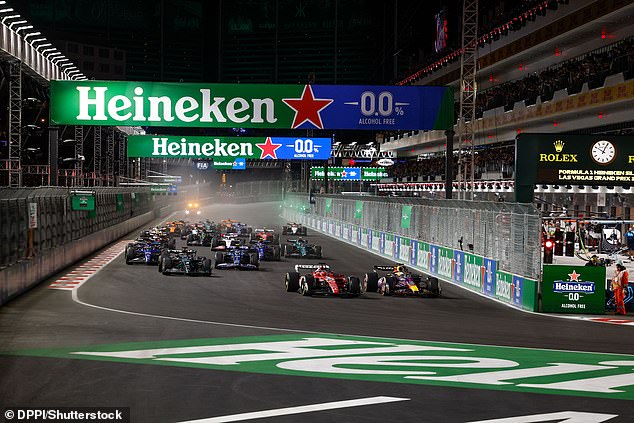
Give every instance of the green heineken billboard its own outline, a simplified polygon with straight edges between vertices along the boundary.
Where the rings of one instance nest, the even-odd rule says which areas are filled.
[[[265,137],[215,137],[193,136],[186,137],[178,136],[148,135],[133,135],[128,137],[127,150],[128,157],[141,157],[145,158],[158,157],[233,159],[237,158],[248,159],[321,160],[327,160],[331,155],[331,138]]]
[[[404,129],[450,129],[454,123],[453,92],[450,87],[406,86],[283,85],[178,83],[115,81],[92,81],[51,81],[51,121],[53,125],[150,126],[175,127],[233,127],[250,128],[387,130]]]
[[[95,211],[95,199],[94,195],[73,195],[71,201],[71,209],[75,211],[82,210]]]
[[[605,293],[606,271],[605,267],[554,265],[544,265],[543,273],[542,302],[542,312],[560,313],[601,314],[605,313]]]
[[[385,168],[373,167],[328,167],[328,176],[329,180],[346,181],[376,181],[389,176]],[[324,179],[325,173],[324,167],[311,167],[311,179],[318,180]]]

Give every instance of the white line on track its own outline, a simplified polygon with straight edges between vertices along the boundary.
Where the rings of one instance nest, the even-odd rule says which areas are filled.
[[[323,403],[300,406],[268,410],[215,417],[184,421],[179,423],[222,423],[258,419],[273,417],[277,416],[290,415],[337,409],[397,402],[411,400],[408,398],[403,398],[383,396],[372,397],[350,400]]]

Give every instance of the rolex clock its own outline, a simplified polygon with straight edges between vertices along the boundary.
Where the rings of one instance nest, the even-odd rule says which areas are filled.
[[[592,145],[591,150],[591,156],[594,161],[599,164],[608,164],[613,161],[616,155],[616,148],[610,141],[606,140],[599,140]]]

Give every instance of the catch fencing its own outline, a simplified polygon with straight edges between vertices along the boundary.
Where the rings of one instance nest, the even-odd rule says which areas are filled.
[[[239,202],[249,203],[256,202],[260,202],[281,201],[283,193],[283,184],[281,180],[265,180],[261,181],[243,182],[234,184],[234,201]]]
[[[95,198],[95,211],[78,210],[71,210],[72,196],[70,189],[52,187],[36,188],[0,188],[0,269],[24,259],[47,253],[58,247],[148,212],[167,204],[168,196],[152,195],[147,188],[90,188]],[[37,227],[31,231],[32,243],[29,242],[29,208],[32,203],[36,204]]]
[[[310,204],[307,194],[290,194],[286,195],[286,204],[303,213],[388,233],[478,255],[496,260],[498,270],[538,280],[541,272],[540,250],[541,246],[541,226],[540,213],[533,205],[501,202],[482,202],[455,200],[434,200],[417,198],[327,195],[314,195],[314,204]]]

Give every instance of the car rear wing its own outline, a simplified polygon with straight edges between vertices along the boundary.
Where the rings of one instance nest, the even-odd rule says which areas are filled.
[[[295,269],[297,273],[301,270],[318,270],[316,269],[330,270],[330,266],[324,263],[319,263],[321,264],[299,264],[295,265]]]
[[[400,263],[396,263],[398,264],[388,265],[375,265],[373,266],[374,270],[385,271],[393,271],[396,266],[401,266],[404,264]]]

